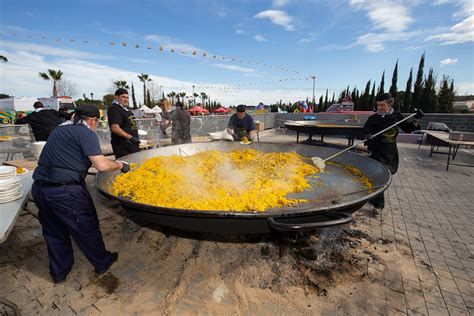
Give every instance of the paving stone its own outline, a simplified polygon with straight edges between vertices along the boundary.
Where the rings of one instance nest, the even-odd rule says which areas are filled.
[[[449,315],[448,309],[444,307],[427,302],[426,305],[427,305],[428,313],[431,316],[444,316]]]
[[[425,315],[427,314],[426,303],[424,297],[422,293],[419,293],[407,292],[405,296],[407,304],[407,307],[409,311],[414,312]]]
[[[455,281],[452,279],[441,276],[439,276],[437,277],[439,285],[439,286],[443,292],[444,291],[449,292],[455,294],[459,294],[459,291]]]
[[[461,295],[457,295],[449,292],[443,291],[442,290],[442,294],[444,298],[446,304],[449,305],[453,306],[457,308],[467,310],[467,308],[463,299]]]
[[[386,292],[387,301],[390,308],[406,313],[406,303],[405,296],[404,294],[394,290],[388,289]]]
[[[447,305],[447,310],[448,308],[449,314],[451,316],[469,316],[470,314],[468,310],[466,309],[460,309],[456,307],[449,305]]]

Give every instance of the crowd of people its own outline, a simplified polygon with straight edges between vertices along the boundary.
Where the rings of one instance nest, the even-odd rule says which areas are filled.
[[[34,111],[28,115],[19,118],[20,122],[30,124],[36,140],[46,142],[33,175],[32,197],[39,210],[39,218],[48,250],[50,273],[55,283],[63,282],[72,268],[74,261],[71,237],[94,267],[97,274],[104,274],[118,258],[118,253],[106,250],[100,229],[96,209],[85,182],[85,178],[90,167],[94,166],[98,171],[108,171],[119,170],[126,174],[130,169],[130,165],[119,158],[138,152],[140,143],[138,129],[134,116],[128,105],[129,99],[127,89],[117,89],[112,105],[107,110],[108,122],[111,134],[111,144],[116,160],[106,159],[102,153],[98,137],[95,132],[100,122],[100,113],[97,107],[91,104],[81,104],[75,109],[74,114],[45,108],[39,101],[34,104]],[[393,97],[388,93],[377,95],[377,112],[370,116],[364,126],[370,157],[381,162],[394,174],[398,168],[398,153],[396,141],[399,127],[393,127],[377,137],[371,136],[403,120],[403,116],[393,108]],[[167,99],[162,99],[161,104],[163,111],[161,126],[164,130],[168,127],[172,126],[171,139],[173,144],[191,143],[190,116],[179,101],[173,108]],[[238,105],[236,113],[229,118],[227,131],[236,142],[245,138],[252,141],[256,135],[256,126],[252,116],[246,113],[245,105]],[[412,122],[403,121],[399,126],[403,131],[410,132],[419,128],[418,120],[424,115],[420,110]],[[374,208],[384,209],[384,198],[383,193],[370,201]]]
[[[32,196],[39,211],[39,218],[48,250],[50,274],[55,283],[63,282],[72,268],[74,260],[71,237],[93,266],[97,274],[104,274],[118,258],[118,253],[107,251],[102,236],[96,210],[85,181],[89,169],[92,165],[99,171],[119,170],[124,173],[130,170],[129,163],[117,159],[138,152],[140,143],[138,129],[133,113],[129,107],[128,91],[124,89],[117,89],[112,105],[106,110],[111,134],[111,144],[116,161],[105,158],[101,150],[98,137],[95,132],[101,119],[100,112],[96,106],[91,104],[82,104],[77,107],[73,114],[66,111],[45,108],[41,102],[33,103],[34,111],[27,115],[23,115],[17,118],[17,124],[29,124],[37,141],[46,141],[33,176]],[[161,105],[164,110],[162,128],[172,127],[171,138],[173,144],[191,143],[190,116],[179,101],[173,108],[167,99],[161,99]],[[229,119],[228,130],[236,141],[247,135],[251,140],[255,134],[255,124],[251,116],[245,114],[245,106],[238,106],[237,112]]]

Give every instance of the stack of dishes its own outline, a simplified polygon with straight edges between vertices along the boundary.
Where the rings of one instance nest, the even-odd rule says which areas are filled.
[[[16,167],[4,166],[0,166],[0,203],[5,203],[13,201],[18,199],[22,197],[23,195],[22,185],[20,177],[16,177]]]

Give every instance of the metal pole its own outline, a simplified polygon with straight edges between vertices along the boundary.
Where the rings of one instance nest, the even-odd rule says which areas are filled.
[[[315,99],[315,78],[316,78],[315,76],[311,76],[311,77],[313,80],[313,98],[312,96],[313,105],[314,107]]]

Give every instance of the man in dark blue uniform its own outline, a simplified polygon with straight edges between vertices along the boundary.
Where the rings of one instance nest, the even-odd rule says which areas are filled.
[[[129,102],[128,99],[128,91],[120,87],[115,93],[115,99],[107,112],[109,125],[111,132],[111,143],[114,154],[116,158],[119,158],[139,151],[139,146],[138,129],[132,112],[128,107]]]
[[[256,127],[255,123],[253,119],[250,115],[246,114],[246,106],[242,104],[237,106],[237,113],[236,113],[230,117],[227,128],[227,132],[233,137],[235,141],[240,141],[245,136],[248,140],[252,141],[256,134]]]
[[[55,283],[63,282],[73,266],[74,261],[71,237],[94,267],[97,274],[104,274],[118,258],[118,254],[106,250],[99,227],[99,223],[95,207],[84,180],[92,164],[98,171],[120,170],[127,173],[131,168],[126,162],[112,161],[102,155],[98,138],[94,131],[97,127],[100,115],[99,111],[95,105],[84,104],[77,107],[73,119],[55,128],[50,135],[38,161],[38,165],[33,174],[34,183],[32,187],[32,195],[39,212],[39,218],[48,250],[50,273]]]
[[[398,171],[399,159],[397,144],[396,140],[398,135],[398,128],[402,129],[405,133],[410,133],[420,128],[419,121],[423,116],[423,112],[418,110],[414,118],[411,122],[405,121],[374,138],[370,136],[379,132],[402,120],[404,116],[398,111],[393,108],[394,99],[390,93],[381,93],[376,97],[377,105],[377,112],[373,115],[369,117],[364,126],[364,131],[368,136],[367,144],[370,157],[386,165],[393,175]],[[376,209],[382,210],[385,205],[384,193],[382,193],[368,202]]]

